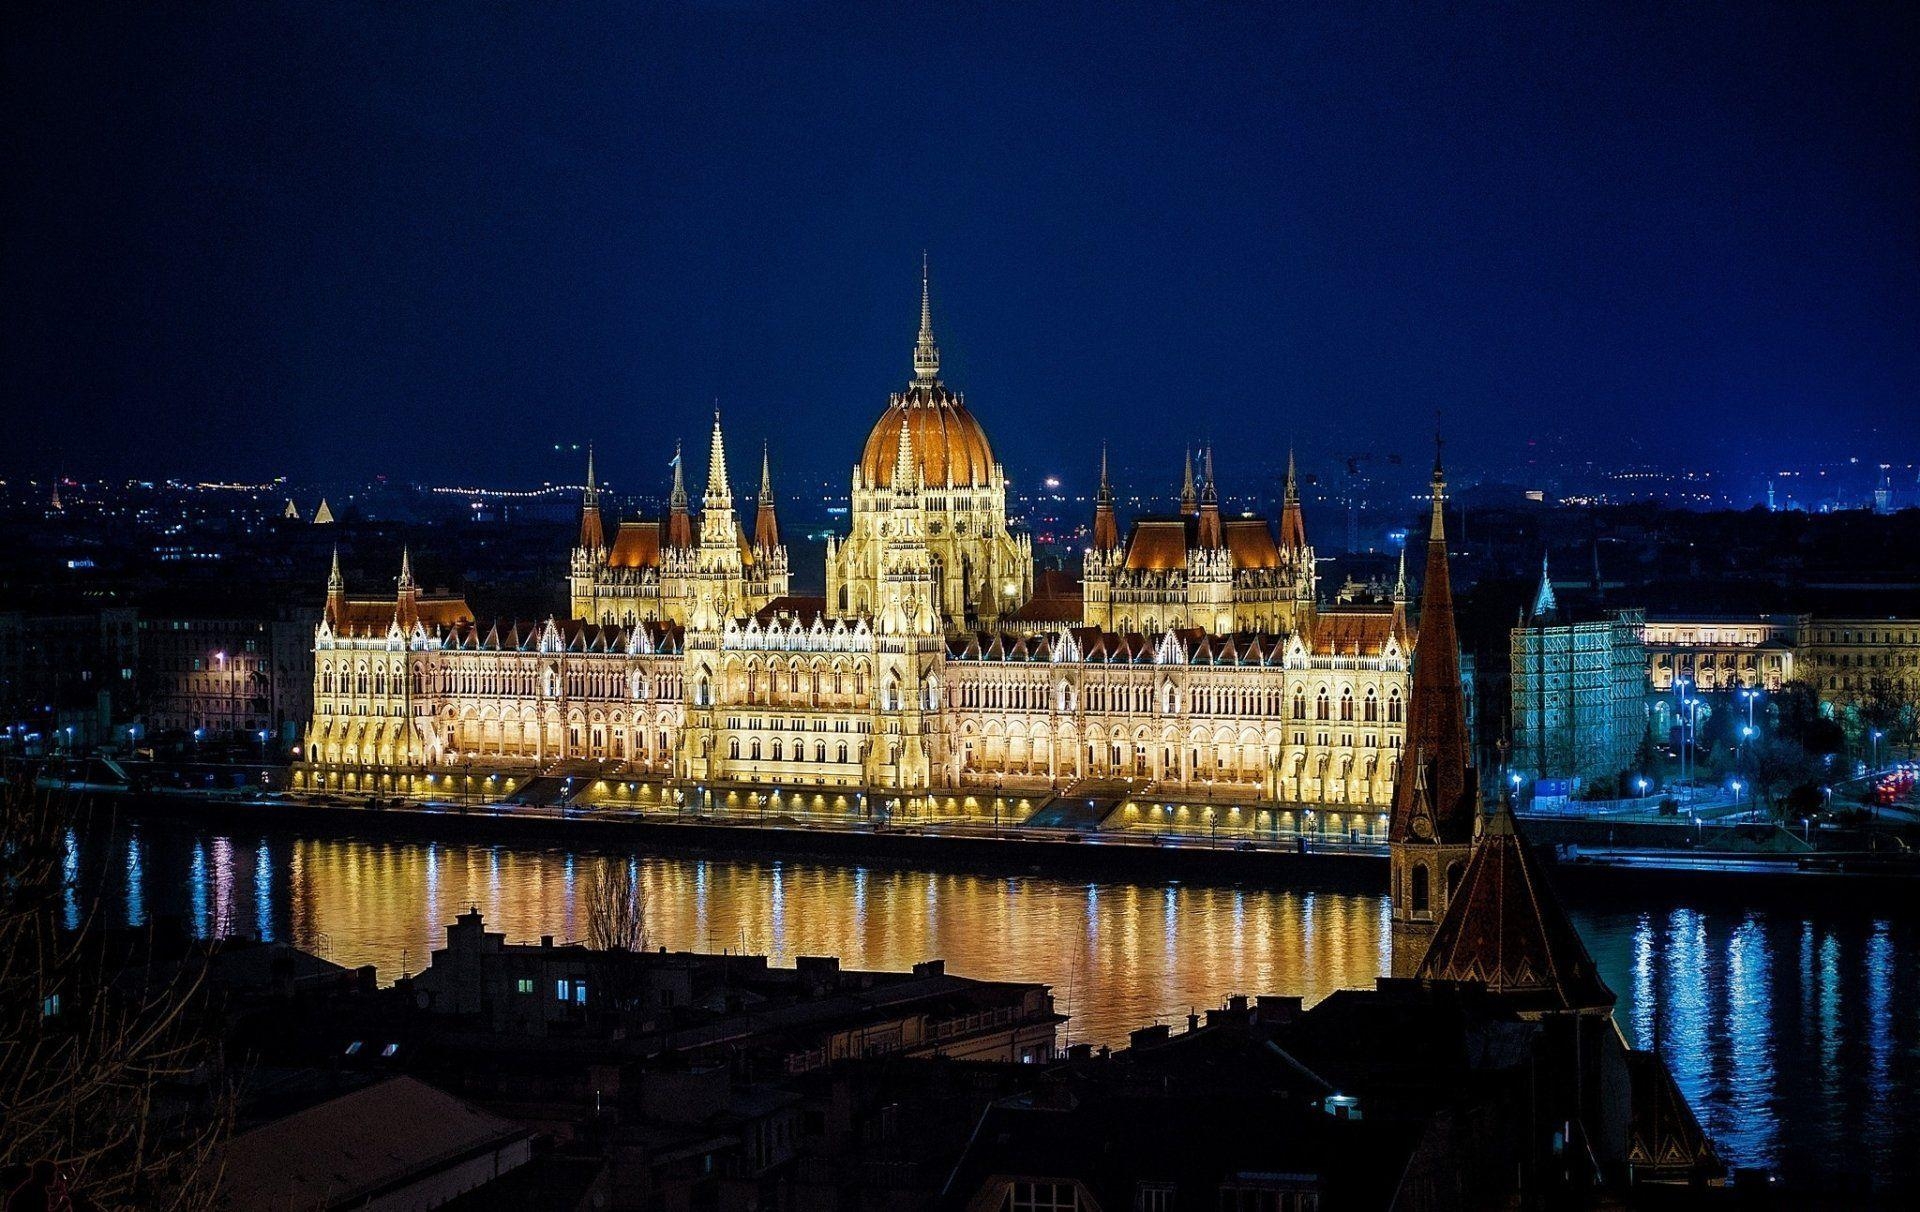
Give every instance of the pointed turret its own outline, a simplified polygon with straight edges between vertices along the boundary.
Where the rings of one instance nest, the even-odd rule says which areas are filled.
[[[916,380],[925,383],[937,381],[940,365],[939,355],[931,323],[930,284],[930,274],[928,256],[923,251],[923,273],[920,324],[913,359]]]
[[[1303,551],[1307,546],[1303,514],[1298,489],[1294,454],[1290,448],[1281,523],[1281,547],[1296,552]]]
[[[1217,549],[1224,546],[1224,539],[1217,488],[1214,478],[1214,471],[1212,447],[1210,443],[1204,448],[1202,476],[1199,494],[1197,541],[1202,548]]]
[[[346,618],[346,584],[343,575],[338,546],[336,543],[332,553],[332,563],[327,585],[326,619],[329,624],[338,629]]]
[[[1180,513],[1185,516],[1195,516],[1198,512],[1198,501],[1195,485],[1192,452],[1190,446],[1185,453],[1183,484],[1180,497]]]
[[[400,571],[396,584],[396,598],[395,621],[404,630],[411,630],[418,617],[418,587],[411,570],[409,549],[403,545]]]
[[[672,461],[673,475],[667,532],[667,547],[674,549],[687,549],[693,547],[693,537],[688,494],[684,483],[683,454],[681,444],[676,441],[676,451]]]
[[[911,433],[907,419],[902,415],[893,480],[893,486],[896,493],[903,494],[915,493],[919,490],[918,468],[914,455]]]
[[[1096,551],[1109,552],[1119,548],[1119,539],[1113,493],[1110,485],[1107,448],[1103,442],[1101,457],[1099,487],[1096,496],[1096,508],[1092,531],[1092,546]]]
[[[327,500],[323,497],[315,511],[312,520],[312,524],[332,524],[335,520]]]
[[[762,473],[758,497],[755,533],[755,545],[765,551],[770,551],[779,546],[779,535],[770,472],[770,462],[767,448],[763,443]]]
[[[599,491],[596,480],[593,448],[590,443],[585,486],[583,492],[579,548],[589,552],[603,549],[606,545],[604,527],[599,502]]]

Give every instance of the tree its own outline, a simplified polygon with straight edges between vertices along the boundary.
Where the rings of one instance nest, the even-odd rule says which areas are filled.
[[[634,956],[648,948],[644,899],[636,878],[635,864],[631,860],[609,859],[598,867],[587,886],[588,945],[600,955],[600,986],[605,1005],[616,1011],[630,1008],[634,995]]]
[[[84,805],[15,780],[0,788],[0,1167],[52,1162],[76,1207],[195,1209],[211,1207],[218,1178],[217,1151],[231,1121],[231,1100],[222,1090],[204,1098],[192,1092],[200,1077],[216,1070],[219,1054],[193,968],[185,977],[156,975],[149,946],[122,953],[97,922],[97,905],[81,904],[72,929],[74,889],[66,870],[69,832],[83,825]]]
[[[635,876],[634,865],[629,861],[610,860],[601,864],[587,887],[588,946],[596,950],[638,952],[646,949],[648,944],[644,901]]]

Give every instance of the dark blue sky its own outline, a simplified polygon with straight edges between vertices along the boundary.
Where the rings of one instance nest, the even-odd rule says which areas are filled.
[[[1231,468],[1298,442],[1309,461],[1358,450],[1424,452],[1438,406],[1457,457],[1499,466],[1537,437],[1599,449],[1602,458],[1762,464],[1818,453],[1911,457],[1920,390],[1920,90],[1913,5],[1417,5],[1413,10],[1070,6],[313,4],[49,7],[8,22],[4,71],[4,255],[0,271],[0,395],[10,430],[0,464],[15,473],[241,476],[391,473],[460,482],[534,481],[571,474],[551,446],[595,436],[608,474],[628,488],[662,474],[674,436],[701,440],[712,399],[722,400],[742,477],[764,435],[783,469],[843,477],[887,393],[908,377],[920,249],[931,250],[945,364],[1015,474],[1091,463],[1104,436],[1120,461],[1173,460],[1182,440],[1211,433]]]

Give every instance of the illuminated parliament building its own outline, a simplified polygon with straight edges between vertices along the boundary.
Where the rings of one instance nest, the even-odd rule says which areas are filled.
[[[1104,462],[1078,594],[1038,593],[1031,540],[1008,524],[1006,474],[965,398],[942,381],[925,276],[911,378],[880,412],[852,468],[848,530],[827,544],[823,599],[793,595],[765,455],[751,529],[742,523],[717,414],[697,513],[678,459],[665,518],[606,518],[590,459],[564,619],[483,621],[461,598],[423,593],[403,559],[396,587],[372,597],[350,592],[336,558],[315,640],[315,709],[298,778],[306,786],[421,794],[437,778],[511,780],[554,771],[672,786],[766,788],[962,797],[983,788],[1037,795],[1095,781],[1171,802],[1231,804],[1269,824],[1385,839],[1406,728],[1413,635],[1404,568],[1389,602],[1323,602],[1290,462],[1281,518],[1223,517],[1211,452],[1187,466],[1174,511],[1120,522]]]

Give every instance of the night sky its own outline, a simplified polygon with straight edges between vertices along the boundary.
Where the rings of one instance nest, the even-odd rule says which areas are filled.
[[[1912,458],[1920,400],[1920,78],[1915,5],[1419,5],[1406,12],[1258,7],[692,5],[307,4],[43,6],[6,22],[0,273],[0,468],[14,475],[405,477],[505,485],[579,476],[553,445],[596,439],[604,473],[629,489],[663,478],[675,436],[700,444],[717,396],[744,480],[763,436],[786,474],[843,478],[886,395],[909,377],[921,249],[930,251],[946,379],[967,394],[1012,473],[1085,472],[1105,437],[1122,464],[1175,463],[1184,440],[1213,437],[1223,477],[1296,441],[1309,461],[1360,451],[1424,453],[1440,407],[1456,457],[1499,466],[1538,438],[1603,460],[1750,465],[1830,454]]]

